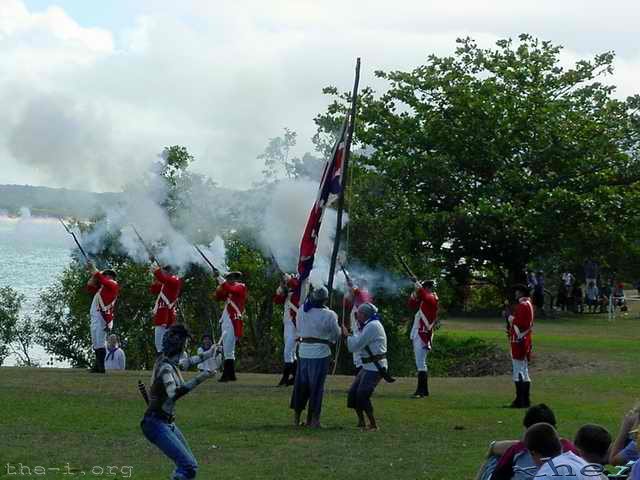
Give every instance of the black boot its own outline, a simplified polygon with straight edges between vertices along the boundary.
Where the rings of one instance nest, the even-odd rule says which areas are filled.
[[[428,395],[427,376],[427,372],[419,371],[417,379],[417,387],[415,392],[413,396],[415,398],[422,398]]]
[[[91,373],[100,373],[99,368],[99,352],[98,354],[99,349],[94,349],[94,363],[90,370],[88,371]]]
[[[97,367],[97,373],[105,373],[105,364],[106,352],[106,348],[105,348],[96,349],[97,364],[96,369]]]
[[[288,381],[291,370],[292,364],[290,363],[284,363],[282,376],[277,386],[284,386],[288,385]]]
[[[235,372],[235,361],[234,359],[230,359],[229,361],[228,359],[229,365],[229,381],[235,381],[237,380]]]
[[[222,375],[218,381],[221,382],[227,382],[230,380],[229,369],[229,362],[233,361],[231,360],[226,360],[225,358],[223,365],[223,371]]]
[[[523,400],[523,395],[522,388],[523,382],[521,381],[516,381],[518,382],[514,382],[515,386],[516,393],[516,397],[513,401],[509,406],[511,408],[522,408]]]
[[[294,385],[296,376],[298,362],[296,361],[295,360],[292,364],[291,371],[291,376],[287,381],[287,385],[290,386]]]
[[[528,408],[531,406],[530,395],[530,389],[531,383],[529,382],[522,382],[522,407],[524,408]]]
[[[428,372],[422,372],[424,373],[423,378],[424,376],[423,385],[423,389],[422,393],[424,397],[429,396],[428,379]]]

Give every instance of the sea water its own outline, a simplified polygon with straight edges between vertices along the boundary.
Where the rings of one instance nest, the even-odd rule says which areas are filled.
[[[37,321],[34,311],[40,293],[54,282],[71,260],[71,252],[74,245],[73,240],[66,232],[57,219],[32,217],[26,209],[19,218],[0,217],[0,287],[10,286],[25,296],[22,313],[31,315]],[[46,367],[50,359],[43,346],[39,345],[31,352],[33,360]],[[3,365],[15,365],[16,359],[10,356]],[[61,366],[56,362],[54,366]]]

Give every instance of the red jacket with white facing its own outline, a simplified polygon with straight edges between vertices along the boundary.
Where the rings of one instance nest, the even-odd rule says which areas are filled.
[[[116,281],[98,271],[93,274],[92,278],[87,285],[87,289],[91,294],[98,295],[98,307],[106,324],[109,325],[113,323],[115,305],[119,292],[119,286]]]
[[[155,326],[164,326],[168,327],[175,324],[177,303],[183,284],[182,279],[176,275],[172,275],[159,268],[154,271],[154,281],[150,287],[151,293],[158,295],[153,310],[154,316],[153,320]]]
[[[300,283],[297,277],[292,276],[287,280],[286,285],[288,292],[279,287],[273,298],[274,303],[284,305],[289,301],[289,315],[295,327],[296,324],[297,310],[299,307],[300,296],[298,290]]]
[[[510,323],[509,334],[512,358],[516,360],[522,360],[529,359],[532,348],[532,330],[534,318],[534,310],[530,298],[526,297],[521,297],[515,309],[514,314]]]
[[[418,321],[417,332],[426,347],[431,349],[434,330],[437,319],[439,299],[435,292],[429,292],[426,288],[422,287],[411,295],[408,302],[409,308],[414,310],[418,310],[413,328],[416,328],[415,322]]]
[[[226,281],[217,287],[215,294],[216,300],[225,301],[225,308],[232,322],[234,328],[235,336],[239,338],[243,336],[243,322],[241,317],[244,312],[247,293],[247,288],[245,284],[238,282]]]

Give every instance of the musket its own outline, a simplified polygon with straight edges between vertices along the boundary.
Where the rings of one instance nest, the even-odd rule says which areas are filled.
[[[58,217],[58,218],[60,222],[68,233],[72,236],[75,242],[86,261],[87,263],[91,263],[86,253],[77,238],[74,232],[70,230],[64,222],[61,217]]]
[[[194,247],[201,256],[210,267],[215,275],[221,275],[221,274],[220,270],[216,267],[214,265],[206,256],[198,246],[194,244]]]
[[[353,288],[353,282],[351,278],[348,273],[344,267],[344,265],[342,265],[340,266],[341,270],[345,276],[346,281],[349,287]]]
[[[406,274],[415,282],[419,282],[419,280],[417,276],[413,273],[408,265],[404,259],[399,255],[394,255],[399,262],[402,266],[405,271]]]
[[[137,237],[144,247],[151,261],[155,261],[155,257],[152,253],[149,247],[144,240],[136,228],[132,223],[131,226]]]

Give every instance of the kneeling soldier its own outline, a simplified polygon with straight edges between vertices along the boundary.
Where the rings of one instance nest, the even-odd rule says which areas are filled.
[[[388,363],[386,358],[387,346],[386,334],[379,317],[377,308],[372,303],[363,303],[357,310],[356,317],[359,329],[358,333],[351,335],[343,324],[342,329],[343,335],[347,336],[347,346],[349,351],[358,354],[362,361],[362,367],[355,379],[348,393],[348,408],[355,409],[358,419],[358,427],[369,430],[378,430],[377,424],[373,412],[371,397],[381,378],[389,381],[393,381],[388,373]],[[369,428],[365,422],[365,414],[369,421]]]

